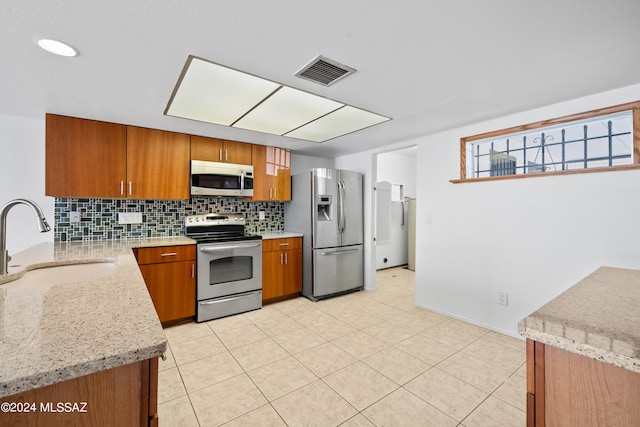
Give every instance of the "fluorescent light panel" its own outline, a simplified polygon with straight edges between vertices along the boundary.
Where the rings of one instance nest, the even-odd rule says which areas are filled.
[[[244,115],[248,111],[274,91],[279,88],[278,84],[247,74],[243,73],[193,57],[187,64],[187,69],[165,114],[174,116],[229,126]]]
[[[285,135],[286,136],[317,142],[322,142],[378,124],[388,120],[389,118],[347,105],[342,108],[290,132]]]
[[[282,135],[315,119],[339,108],[345,105],[338,102],[284,86],[233,125],[236,127],[273,134]]]
[[[166,115],[201,121],[318,142],[322,142],[390,119],[331,100],[238,71],[198,58],[189,56],[181,77],[165,111]]]

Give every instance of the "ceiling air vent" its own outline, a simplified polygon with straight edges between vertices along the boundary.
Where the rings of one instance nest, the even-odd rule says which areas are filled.
[[[350,67],[346,66],[328,58],[319,55],[295,74],[295,76],[309,80],[323,85],[328,86],[347,76],[356,72],[356,70]]]

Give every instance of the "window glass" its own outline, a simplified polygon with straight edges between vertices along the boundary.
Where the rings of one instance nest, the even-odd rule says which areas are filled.
[[[466,179],[495,176],[533,174],[537,173],[608,167],[634,164],[633,111],[629,110],[611,114],[545,127],[466,142]]]

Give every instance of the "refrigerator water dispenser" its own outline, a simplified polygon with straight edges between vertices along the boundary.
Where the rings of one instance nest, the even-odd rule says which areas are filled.
[[[331,221],[332,217],[331,212],[332,200],[331,202],[332,197],[329,195],[317,195],[317,221]]]

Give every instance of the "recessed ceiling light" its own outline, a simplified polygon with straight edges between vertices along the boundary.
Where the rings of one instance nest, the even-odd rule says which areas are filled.
[[[69,57],[73,57],[78,55],[77,50],[65,43],[56,40],[48,39],[42,39],[36,40],[37,45],[43,49],[51,53],[62,56]]]

